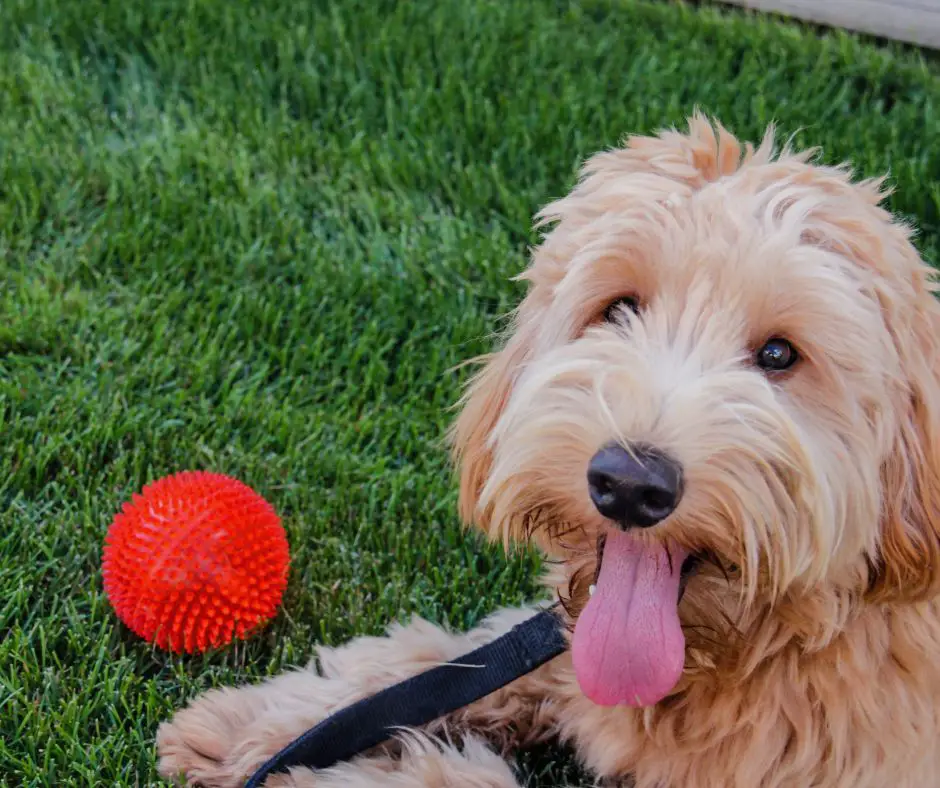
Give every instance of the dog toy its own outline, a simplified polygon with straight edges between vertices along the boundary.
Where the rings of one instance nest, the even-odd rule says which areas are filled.
[[[136,634],[162,648],[178,653],[194,653],[221,646],[245,637],[275,615],[286,586],[289,561],[288,542],[279,518],[269,503],[247,485],[225,475],[195,471],[163,477],[133,496],[112,521],[106,536],[102,566],[104,590],[119,618]]]

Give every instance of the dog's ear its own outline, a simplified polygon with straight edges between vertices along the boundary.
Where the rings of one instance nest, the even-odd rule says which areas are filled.
[[[940,592],[940,304],[925,287],[917,307],[905,322],[907,336],[895,336],[909,385],[909,399],[898,407],[899,429],[895,448],[882,470],[882,539],[880,553],[875,562],[871,586],[873,597],[879,600],[921,600]]]
[[[464,522],[476,524],[488,533],[495,524],[490,522],[488,514],[478,507],[479,498],[490,472],[493,454],[488,440],[510,397],[515,378],[531,352],[531,340],[532,328],[522,322],[519,317],[525,310],[524,302],[516,317],[508,340],[502,349],[483,360],[483,367],[471,380],[460,403],[460,412],[450,434],[455,460],[459,470],[459,511]]]

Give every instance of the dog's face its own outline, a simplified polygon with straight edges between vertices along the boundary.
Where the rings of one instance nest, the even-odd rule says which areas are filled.
[[[543,210],[542,220],[553,225],[525,276],[530,285],[504,349],[493,356],[472,383],[455,429],[463,513],[497,538],[534,541],[565,567],[567,606],[575,622],[573,656],[581,687],[599,703],[653,704],[673,690],[682,673],[740,664],[742,632],[753,650],[756,629],[778,628],[777,636],[826,640],[865,600],[911,598],[933,593],[939,568],[938,313],[927,271],[902,228],[879,206],[879,183],[852,183],[845,171],[811,165],[805,155],[772,156],[770,135],[756,152],[696,116],[687,133],[631,139],[624,149],[594,156],[574,192]]]

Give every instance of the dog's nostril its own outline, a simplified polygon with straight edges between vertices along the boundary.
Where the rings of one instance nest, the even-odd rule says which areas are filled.
[[[681,468],[677,463],[656,450],[647,447],[635,446],[632,452],[617,444],[609,444],[595,454],[589,465],[587,476],[590,497],[598,511],[604,516],[615,521],[623,527],[649,527],[666,518],[677,507],[681,494]]]
[[[651,487],[644,489],[640,492],[641,504],[652,510],[661,509],[665,509],[673,506],[675,496],[669,491]]]

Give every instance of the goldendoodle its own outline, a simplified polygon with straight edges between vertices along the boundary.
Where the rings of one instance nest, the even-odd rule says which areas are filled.
[[[519,781],[502,757],[513,749],[552,739],[566,742],[601,781],[644,788],[919,788],[940,785],[940,321],[932,272],[910,242],[911,230],[882,208],[883,180],[855,181],[846,167],[821,166],[809,153],[775,149],[772,129],[756,149],[696,113],[685,131],[630,137],[622,147],[591,157],[573,191],[538,214],[546,233],[524,277],[529,287],[501,349],[488,358],[468,389],[453,431],[463,518],[505,544],[528,539],[552,559],[547,585],[562,600],[571,631],[569,650],[537,671],[424,730],[408,732],[393,744],[321,774],[302,769],[271,778],[269,786],[517,786]],[[158,737],[161,773],[208,786],[234,786],[293,738],[333,710],[433,665],[455,658],[533,614],[526,609],[499,611],[469,634],[451,634],[420,619],[318,654],[318,663],[251,687],[209,691],[161,727]]]

